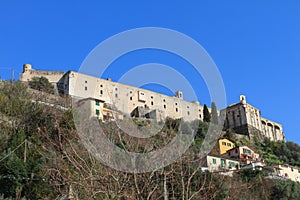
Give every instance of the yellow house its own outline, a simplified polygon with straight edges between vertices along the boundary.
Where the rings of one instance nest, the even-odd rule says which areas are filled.
[[[235,142],[231,140],[226,138],[221,138],[218,140],[219,148],[219,153],[222,154],[226,153],[229,150],[234,148],[235,147],[234,143]]]

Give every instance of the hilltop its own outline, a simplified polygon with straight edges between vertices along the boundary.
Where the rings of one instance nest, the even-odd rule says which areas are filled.
[[[11,197],[17,199],[25,198],[30,199],[53,199],[57,198],[66,199],[166,199],[263,199],[281,198],[299,199],[300,187],[298,183],[287,180],[267,178],[266,171],[238,170],[231,176],[227,176],[214,172],[203,171],[199,162],[199,150],[206,134],[209,123],[200,121],[198,130],[194,142],[184,155],[174,163],[152,173],[134,174],[117,171],[102,164],[91,155],[85,148],[76,132],[71,108],[67,105],[68,99],[62,98],[48,98],[52,96],[42,91],[29,90],[27,85],[21,82],[3,82],[0,87],[0,127],[1,131],[0,144],[0,181],[1,185],[0,192],[6,198]],[[238,138],[234,131],[228,131],[224,136],[234,141],[235,145],[249,145],[262,155],[267,166],[285,163],[300,167],[299,158],[299,146],[292,142],[272,141],[268,139],[260,140],[250,140],[246,137]],[[167,119],[163,128],[149,143],[142,139],[135,140],[120,130],[113,121],[98,124],[104,129],[107,136],[114,144],[127,151],[140,152],[146,152],[161,148],[175,136],[179,120]],[[147,127],[147,120],[136,119],[135,123],[142,127]]]

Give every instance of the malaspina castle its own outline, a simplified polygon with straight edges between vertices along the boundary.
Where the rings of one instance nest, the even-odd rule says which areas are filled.
[[[89,111],[91,116],[94,116],[104,121],[108,120],[112,120],[117,116],[119,117],[125,114],[135,117],[157,119],[168,117],[175,119],[182,118],[188,121],[191,121],[196,119],[203,120],[203,107],[199,101],[188,102],[183,99],[183,92],[177,91],[173,96],[169,96],[159,93],[119,83],[114,82],[110,79],[104,79],[91,76],[73,71],[62,72],[43,70],[34,70],[30,64],[23,64],[23,71],[20,76],[20,80],[24,82],[28,82],[34,77],[46,77],[55,87],[58,94],[70,96],[74,98],[79,98],[87,100],[90,105]],[[224,129],[231,129],[240,134],[249,135],[254,131],[258,131],[271,140],[276,141],[284,141],[285,139],[281,124],[272,121],[261,116],[261,111],[247,102],[245,96],[241,95],[238,103],[231,105],[226,108],[226,117],[224,125]]]

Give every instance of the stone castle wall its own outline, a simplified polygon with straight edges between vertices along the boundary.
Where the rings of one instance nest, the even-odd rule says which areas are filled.
[[[48,79],[50,83],[52,83],[56,84],[61,78],[64,74],[64,72],[60,72],[47,70],[37,70],[33,69],[31,65],[29,64],[24,64],[23,67],[23,72],[20,76],[20,80],[26,82],[30,81],[34,77],[44,77]]]
[[[228,106],[226,111],[227,113],[225,123],[225,129],[231,129],[235,130],[238,134],[251,135],[257,131],[261,132],[264,136],[274,141],[284,141],[285,137],[282,129],[282,125],[278,123],[272,121],[261,117],[261,111],[246,102],[246,97],[241,94],[239,103]]]

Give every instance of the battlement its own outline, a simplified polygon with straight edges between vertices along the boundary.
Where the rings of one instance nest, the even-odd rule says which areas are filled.
[[[20,76],[20,80],[26,82],[30,81],[34,77],[44,77],[48,79],[50,83],[57,83],[64,74],[64,72],[57,71],[45,70],[37,70],[33,69],[31,64],[24,64],[23,67],[23,71],[21,75]]]

